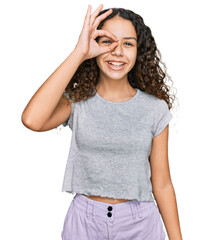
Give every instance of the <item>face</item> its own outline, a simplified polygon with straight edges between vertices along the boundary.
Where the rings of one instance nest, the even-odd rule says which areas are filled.
[[[105,22],[102,28],[103,29],[108,31],[115,35],[119,39],[118,44],[111,52],[105,53],[100,55],[96,57],[97,64],[100,70],[100,78],[105,78],[116,79],[127,78],[127,74],[133,67],[136,61],[137,53],[137,43],[136,41],[137,37],[135,29],[131,21],[122,18],[118,16],[115,16]],[[98,44],[101,46],[106,46],[110,45],[113,41],[110,37],[103,36],[99,38]],[[123,64],[124,65],[116,65],[114,64]],[[118,63],[116,61],[121,61]]]

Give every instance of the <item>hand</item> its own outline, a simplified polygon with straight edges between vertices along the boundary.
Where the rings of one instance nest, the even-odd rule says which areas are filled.
[[[88,5],[88,8],[84,22],[84,24],[77,44],[75,48],[78,51],[83,55],[84,60],[95,57],[101,54],[111,51],[116,47],[118,43],[118,39],[111,33],[105,30],[97,30],[97,28],[101,21],[106,18],[106,17],[112,13],[112,9],[111,9],[107,11],[103,14],[99,16],[98,15],[102,9],[103,8],[103,4],[99,4],[101,5],[94,11],[92,15],[91,14],[91,5]],[[95,39],[99,36],[106,36],[114,40],[113,41],[109,46],[99,46]]]

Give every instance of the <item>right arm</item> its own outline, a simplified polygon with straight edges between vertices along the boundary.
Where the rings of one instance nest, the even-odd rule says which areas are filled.
[[[71,105],[67,99],[63,97],[63,93],[66,87],[72,78],[74,74],[80,65],[84,60],[92,58],[104,53],[111,51],[117,46],[118,39],[112,34],[105,30],[98,30],[96,29],[100,22],[112,13],[112,9],[106,12],[99,16],[98,15],[100,11],[103,7],[102,3],[94,12],[91,16],[91,6],[89,6],[87,12],[82,30],[77,44],[75,48],[71,53],[64,61],[50,76],[41,86],[32,97],[28,103],[22,114],[21,119],[24,125],[28,128],[34,131],[43,131],[50,130],[57,127],[68,119],[71,113]],[[105,35],[113,39],[115,41],[108,46],[101,47],[96,43],[95,39],[99,36],[105,36]],[[67,102],[69,103],[67,106]]]
[[[62,96],[65,89],[71,79],[79,66],[83,61],[83,55],[75,48],[71,53],[65,60],[50,76],[41,86],[35,93],[30,100],[24,110],[21,118],[24,125],[28,128],[34,131],[43,131],[52,129],[58,126],[62,123],[67,120],[71,112],[71,104],[67,105],[67,100]]]

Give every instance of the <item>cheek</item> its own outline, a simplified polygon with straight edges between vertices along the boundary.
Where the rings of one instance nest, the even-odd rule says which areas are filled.
[[[99,68],[101,69],[102,65],[103,63],[104,65],[105,59],[106,59],[108,54],[107,53],[103,53],[105,54],[102,54],[96,57],[96,62]]]
[[[137,55],[137,53],[135,52],[130,54],[129,53],[129,58],[131,62],[132,65],[134,65],[136,61]]]

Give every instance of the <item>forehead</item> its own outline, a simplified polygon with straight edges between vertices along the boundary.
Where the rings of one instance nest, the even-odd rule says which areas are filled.
[[[118,16],[116,16],[112,18],[107,20],[102,27],[103,30],[106,30],[110,32],[116,36],[119,37],[136,37],[137,35],[134,27],[131,21]]]

